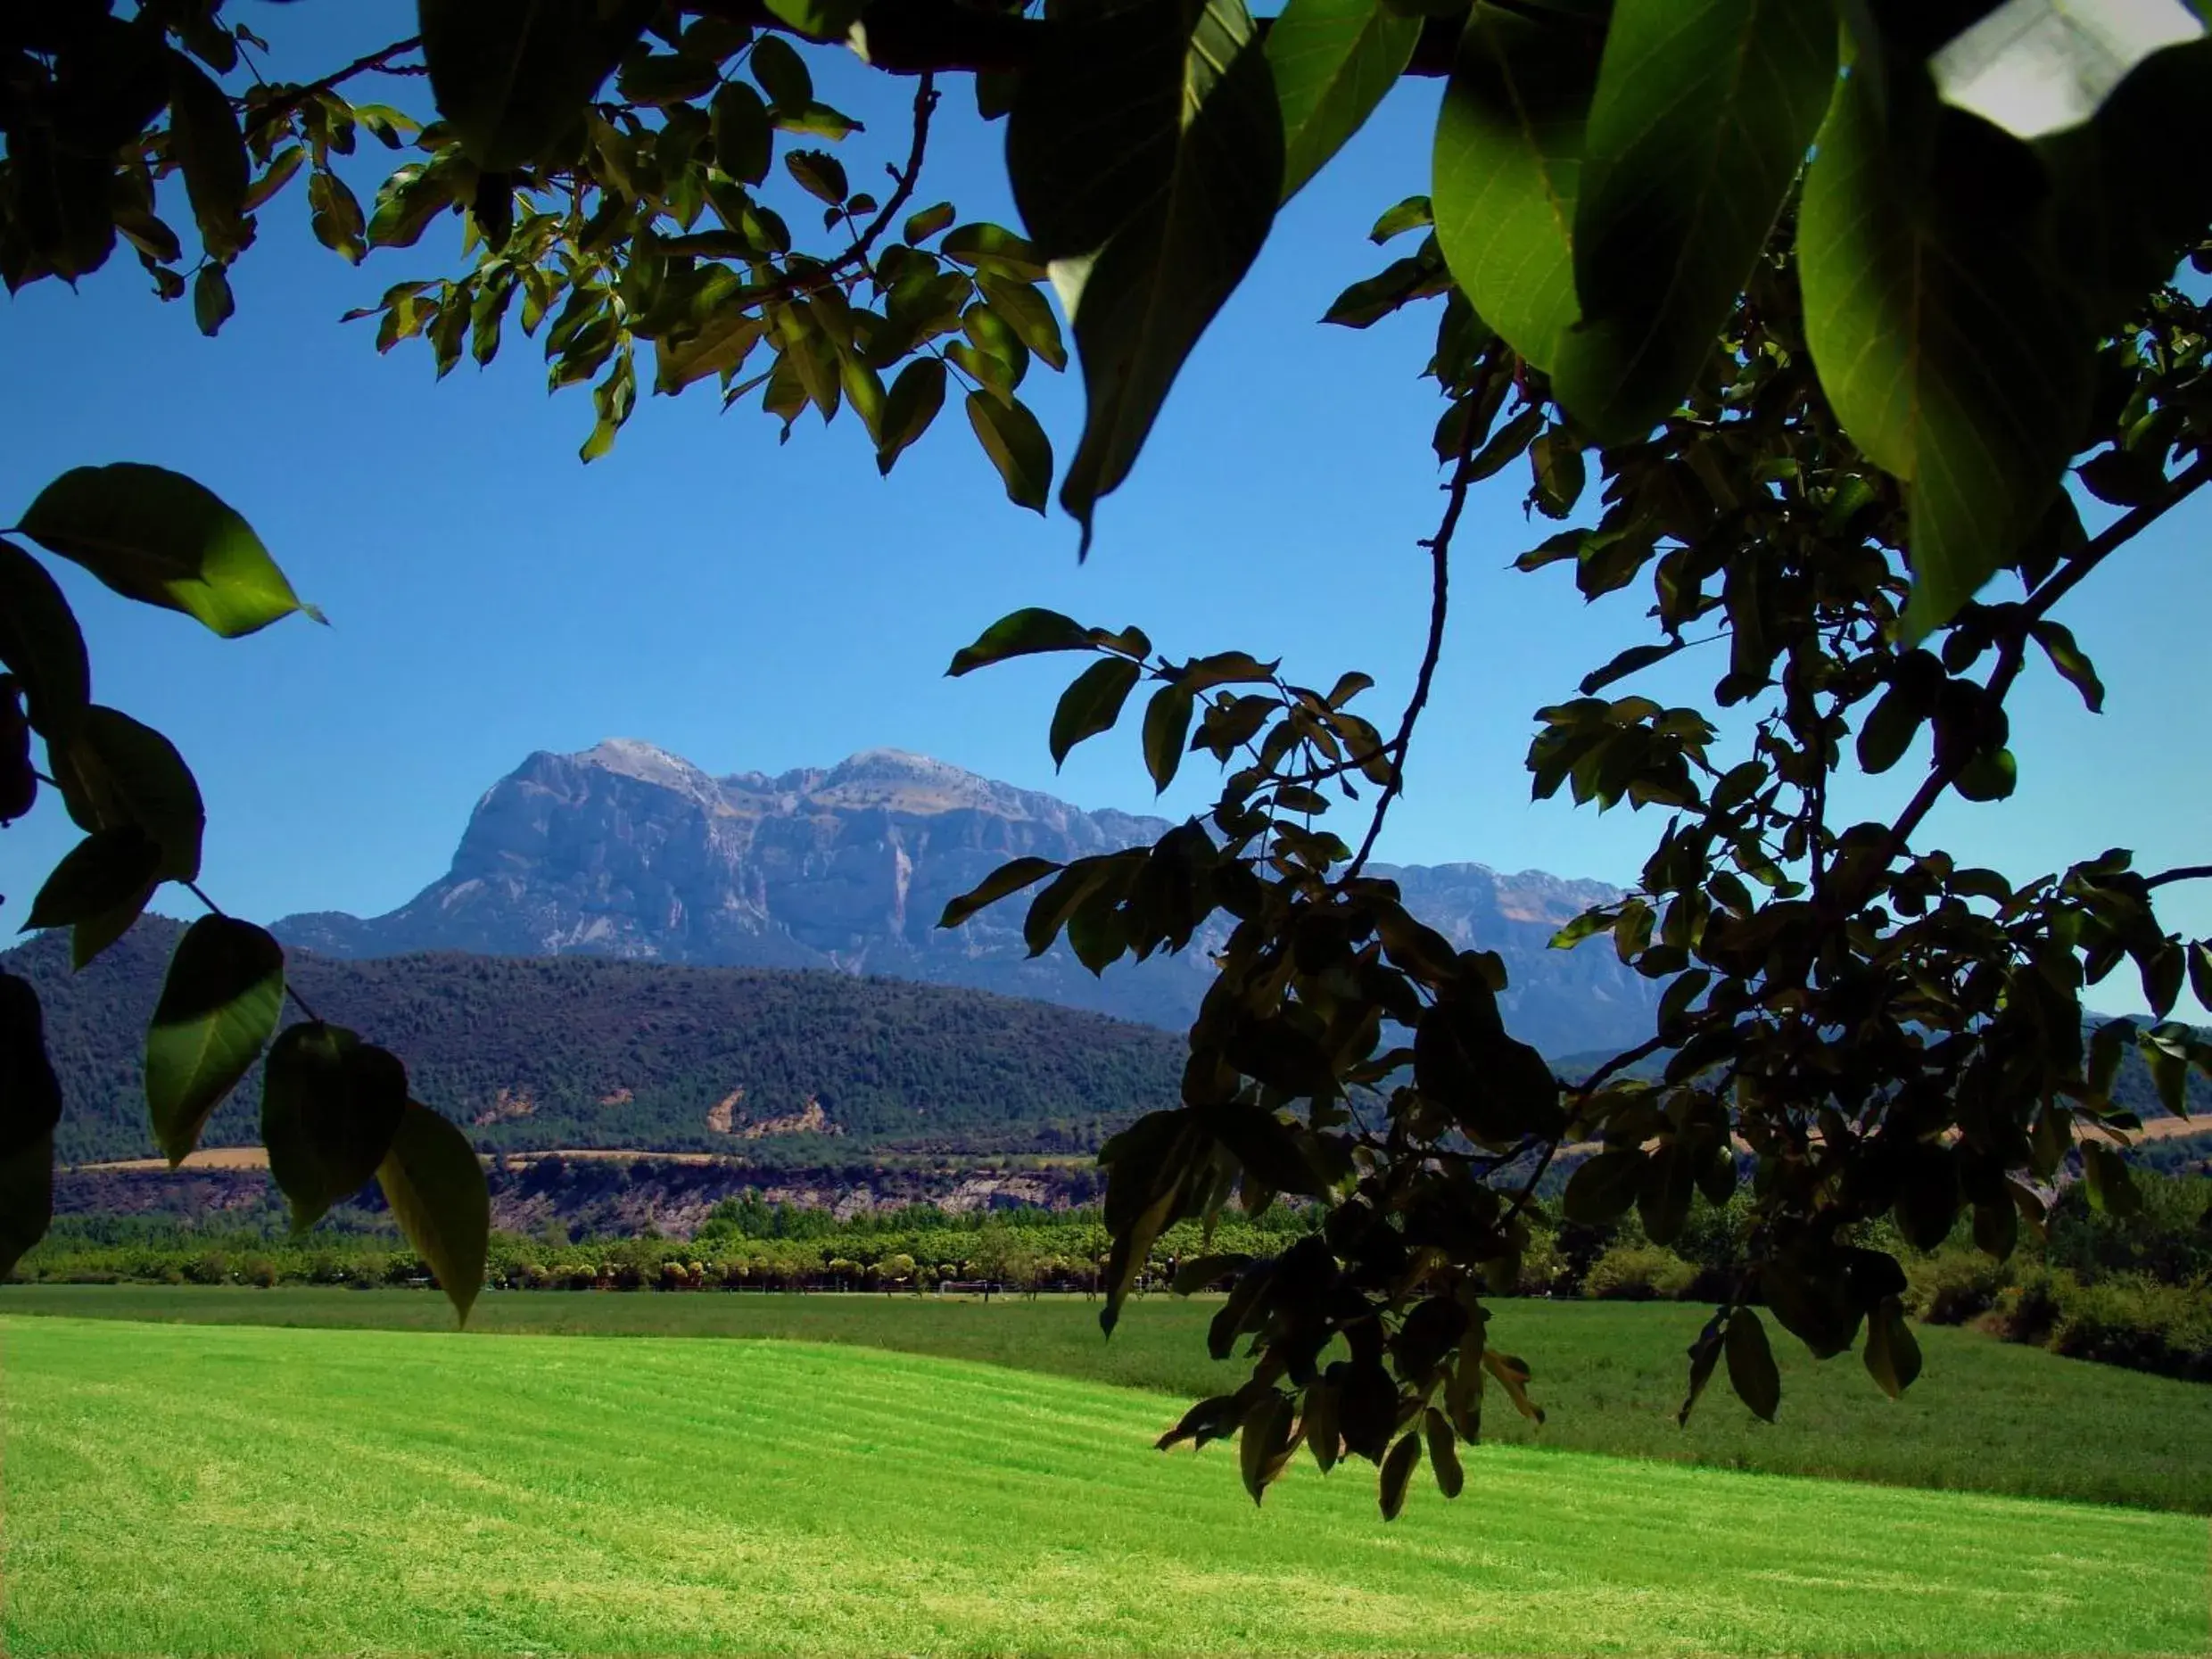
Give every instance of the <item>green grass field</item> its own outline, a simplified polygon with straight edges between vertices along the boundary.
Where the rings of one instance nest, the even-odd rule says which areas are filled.
[[[1676,1426],[1688,1348],[1706,1310],[1677,1304],[1499,1302],[1494,1340],[1530,1359],[1550,1420],[1539,1432],[1498,1405],[1485,1429],[1498,1443],[1626,1455],[1770,1473],[1830,1476],[1905,1485],[2212,1512],[2212,1388],[2065,1359],[1957,1329],[1922,1329],[1927,1373],[1901,1402],[1882,1396],[1853,1356],[1817,1364],[1794,1341],[1777,1336],[1786,1391],[1778,1423],[1759,1423],[1717,1381],[1686,1431]],[[1203,1333],[1215,1304],[1155,1296],[1133,1304],[1110,1343],[1098,1334],[1095,1304],[1078,1298],[992,1303],[862,1296],[486,1292],[472,1317],[471,1333],[793,1338],[963,1358],[1161,1392],[1154,1423],[1163,1428],[1188,1400],[1235,1385],[1243,1368],[1208,1359]],[[450,1331],[452,1315],[442,1299],[420,1291],[12,1285],[0,1290],[0,1314],[37,1312],[141,1319]]]
[[[587,1340],[4,1318],[5,1638],[9,1653],[325,1651],[1994,1651],[2204,1652],[2206,1524],[2183,1515],[1762,1476],[1492,1446],[1470,1457],[1467,1496],[1449,1506],[1424,1482],[1399,1523],[1381,1524],[1364,1465],[1325,1481],[1304,1463],[1256,1511],[1238,1489],[1229,1448],[1165,1457],[1149,1449],[1167,1403],[1157,1394],[970,1362],[805,1342]]]

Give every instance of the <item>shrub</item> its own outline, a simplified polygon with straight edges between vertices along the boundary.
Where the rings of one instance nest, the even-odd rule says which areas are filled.
[[[1689,1292],[1697,1277],[1697,1267],[1663,1247],[1646,1243],[1614,1245],[1597,1259],[1583,1279],[1581,1295],[1597,1300],[1679,1300]]]
[[[1553,1234],[1534,1233],[1521,1258],[1515,1292],[1522,1295],[1552,1295],[1564,1289],[1571,1266]]]
[[[2045,1345],[2054,1353],[2195,1380],[2212,1380],[2212,1292],[2204,1285],[2169,1285],[2141,1275],[2118,1275],[2087,1285],[2074,1283],[2060,1299],[2059,1315]]]
[[[1908,1281],[1907,1307],[1914,1316],[1932,1325],[1959,1325],[1991,1310],[2015,1272],[2010,1263],[1997,1260],[1977,1250],[1946,1248],[1927,1256],[1905,1258],[1904,1266]]]

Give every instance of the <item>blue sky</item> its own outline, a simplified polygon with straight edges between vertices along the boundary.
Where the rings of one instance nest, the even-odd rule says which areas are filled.
[[[646,738],[716,772],[826,764],[869,746],[904,747],[1092,806],[1151,803],[1132,731],[1093,740],[1055,777],[1044,740],[1052,700],[1070,668],[1050,658],[946,681],[948,655],[1006,609],[1041,603],[1109,626],[1138,622],[1171,654],[1247,648],[1320,684],[1355,666],[1377,677],[1365,712],[1388,730],[1410,681],[1426,612],[1425,535],[1441,506],[1428,436],[1440,406],[1417,374],[1432,343],[1432,307],[1360,334],[1316,324],[1336,292],[1391,258],[1365,241],[1379,210],[1424,185],[1432,87],[1402,93],[1283,217],[1265,257],[1187,366],[1131,482],[1102,504],[1093,557],[1079,567],[1072,524],[1012,508],[954,408],[884,482],[854,422],[804,419],[787,446],[756,409],[719,413],[710,388],[643,402],[609,458],[578,463],[591,410],[581,390],[548,398],[536,348],[515,333],[488,371],[466,364],[439,384],[419,344],[378,358],[367,325],[336,320],[397,280],[454,269],[450,225],[352,269],[312,242],[298,185],[261,212],[261,239],[235,272],[239,314],[210,342],[120,257],[76,292],[44,283],[0,310],[16,391],[0,456],[0,523],[63,467],[123,458],[161,463],[199,477],[249,516],[331,628],[295,619],[232,643],[61,571],[92,647],[96,696],[168,730],[196,770],[210,809],[204,884],[244,915],[392,908],[442,871],[476,796],[533,749],[576,750],[610,734]],[[1630,880],[1660,824],[1530,800],[1523,762],[1535,707],[1572,695],[1581,673],[1646,635],[1637,591],[1586,608],[1563,569],[1518,575],[1509,561],[1551,527],[1523,519],[1518,468],[1479,491],[1458,539],[1452,637],[1383,856]],[[2021,789],[2000,807],[1947,806],[1931,827],[1962,855],[2031,876],[2116,844],[2137,846],[2147,868],[2203,860],[2212,788],[2193,759],[2207,507],[2200,499],[2147,536],[2066,607],[2111,690],[2102,719],[2040,669],[2014,697]],[[287,71],[310,76],[413,30],[402,0],[349,0],[343,5],[246,8]],[[948,83],[920,194],[1011,224],[998,144],[960,82]],[[815,53],[821,95],[869,121],[843,148],[856,182],[904,153],[909,87]],[[37,880],[74,834],[47,802],[0,843],[0,923],[17,926]],[[1065,463],[1079,428],[1078,382],[1036,368],[1027,387]],[[1688,668],[1638,684],[1659,697],[1697,699],[1721,669],[1691,653]],[[1887,815],[1915,781],[1910,763],[1846,804],[1856,814]],[[2212,932],[2212,893],[2175,892],[2172,924]],[[1192,769],[1162,808],[1199,809],[1211,775]],[[422,84],[399,80],[374,95],[416,103]],[[365,201],[383,151],[357,173]]]

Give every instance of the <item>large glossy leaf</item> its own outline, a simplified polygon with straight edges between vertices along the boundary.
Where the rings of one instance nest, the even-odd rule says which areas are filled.
[[[0,971],[0,1158],[13,1156],[48,1136],[60,1118],[62,1104],[60,1086],[45,1048],[41,1008],[33,986],[19,978]]]
[[[406,1073],[401,1063],[386,1051],[363,1044],[352,1031],[318,1021],[289,1027],[270,1048],[265,1067],[261,1125],[272,1176],[291,1201],[294,1231],[305,1231],[336,1201],[351,1195],[379,1172],[408,1105]]]
[[[483,1170],[465,1135],[439,1114],[409,1100],[376,1175],[394,1217],[410,1242],[428,1263],[463,1324],[483,1283],[490,1226],[488,1185]]]
[[[0,539],[0,663],[20,679],[26,692],[30,723],[49,739],[67,733],[87,706],[90,694],[88,661],[78,625],[57,583],[37,559],[12,543]]]
[[[1294,195],[1366,121],[1408,63],[1421,31],[1421,20],[1393,9],[1383,0],[1290,0],[1273,21],[1265,44],[1284,128],[1283,199]]]
[[[186,613],[224,638],[247,634],[305,607],[248,523],[216,495],[188,477],[157,466],[120,463],[68,471],[44,489],[23,516],[21,530],[50,549],[83,565],[112,590],[132,598]]]
[[[1883,89],[1871,73],[1854,73],[1839,85],[1805,181],[1798,234],[1807,340],[1825,392],[1852,438],[1869,458],[1907,483],[1913,590],[1905,616],[1905,635],[1916,640],[1949,619],[2014,554],[2044,512],[2086,418],[2092,364],[2091,326],[2072,288],[2054,278],[2035,217],[2043,190],[2028,151],[1969,117],[1934,107],[1919,110],[1929,134],[1927,164],[1894,151],[1889,135],[1914,111],[1900,108],[1916,91],[1900,78]]]
[[[1555,362],[1563,334],[1577,322],[1572,241],[1588,116],[1598,69],[1597,41],[1588,27],[1572,17],[1548,12],[1525,15],[1485,4],[1474,10],[1465,30],[1439,115],[1433,151],[1432,199],[1435,229],[1448,266],[1478,313],[1523,357],[1546,370]]]
[[[284,995],[284,954],[275,937],[252,924],[223,916],[208,916],[193,924],[177,945],[147,1033],[144,1075],[151,1118],[157,1140],[174,1168],[193,1149],[209,1115],[252,1067],[276,1028]]]
[[[88,832],[132,825],[143,830],[161,850],[155,874],[161,879],[191,880],[198,875],[205,813],[196,781],[175,747],[160,733],[118,711],[96,704],[87,708],[65,743],[50,743],[49,757],[71,818]]]
[[[41,1134],[17,1151],[0,1156],[0,1278],[11,1274],[21,1257],[45,1235],[52,1217],[54,1145],[51,1131]]]
[[[485,170],[505,171],[524,165],[583,119],[585,104],[656,10],[656,0],[417,0],[420,31],[433,92],[439,111],[474,162]]]
[[[1836,26],[1830,12],[1791,0],[1622,0],[1614,8],[1589,112],[1572,235],[1574,285],[1583,324],[1563,340],[1553,371],[1556,393],[1579,422],[1605,442],[1627,442],[1643,435],[1678,404],[1725,324],[1825,113],[1836,77]]]
[[[1061,486],[1060,501],[1083,524],[1086,546],[1096,501],[1126,477],[1184,359],[1258,254],[1272,224],[1283,178],[1283,132],[1267,58],[1242,0],[1140,0],[1061,29],[1044,60],[1028,70],[1008,127],[1008,160],[1016,197],[1032,239],[1047,259],[1072,324],[1087,392],[1085,430]]]

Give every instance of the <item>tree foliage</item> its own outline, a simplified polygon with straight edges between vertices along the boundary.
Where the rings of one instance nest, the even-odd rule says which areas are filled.
[[[1167,1226],[1295,1193],[1326,1212],[1318,1231],[1245,1267],[1214,1333],[1254,1358],[1248,1385],[1196,1407],[1170,1439],[1243,1436],[1242,1475],[1257,1499],[1298,1449],[1375,1462],[1389,1516],[1425,1460],[1449,1491],[1490,1388],[1533,1416],[1530,1366],[1487,1343],[1484,1290],[1514,1281],[1544,1172],[1563,1144],[1603,1143],[1564,1201],[1594,1217],[1636,1211],[1655,1242],[1755,1168],[1740,1270],[1690,1357],[1690,1400],[1721,1366],[1754,1411],[1778,1410],[1768,1322],[1826,1356],[1853,1348],[1893,1394],[1918,1371],[1898,1263],[1853,1230],[1887,1214],[1910,1242],[1942,1238],[1962,1213],[1993,1254],[2043,1222],[2052,1184],[2077,1147],[2092,1201],[2125,1211],[2132,1115],[2109,1093],[2131,1043],[2172,1109],[2212,1050],[2174,1014],[2184,990],[2212,996],[2212,949],[2165,930],[2154,893],[2203,869],[2144,873],[2118,848],[2026,882],[1959,863],[1922,832],[1937,800],[2000,801],[2018,780],[2007,697],[2045,663],[2097,707],[2103,689],[2060,604],[2207,476],[2206,313],[2178,263],[2210,270],[2212,45],[2195,8],[2165,0],[2089,23],[2048,1],[1295,0],[1269,20],[1226,0],[422,0],[422,34],[301,87],[240,74],[259,43],[208,0],[147,0],[134,15],[42,0],[6,15],[0,271],[11,285],[93,270],[123,242],[210,333],[231,310],[225,272],[299,173],[317,235],[344,258],[414,243],[442,212],[466,219],[465,269],[396,283],[373,310],[380,350],[421,335],[440,370],[495,355],[515,301],[556,386],[592,385],[591,458],[636,405],[644,344],[656,392],[713,381],[783,422],[851,409],[886,471],[928,430],[953,386],[1014,502],[1043,511],[1051,486],[1089,537],[1194,346],[1267,242],[1278,202],[1316,172],[1401,77],[1443,80],[1428,194],[1386,210],[1375,235],[1423,240],[1330,310],[1348,327],[1438,299],[1436,455],[1445,473],[1430,633],[1411,701],[1388,735],[1352,709],[1366,676],[1308,687],[1244,648],[1162,654],[1143,632],[1020,610],[953,659],[955,674],[1035,651],[1084,659],[1050,727],[1054,755],[1114,728],[1141,689],[1143,760],[1161,788],[1200,751],[1225,770],[1217,805],[1143,849],[1002,873],[945,920],[1028,887],[1032,948],[1065,934],[1088,966],[1184,947],[1217,912],[1233,922],[1174,1108],[1143,1118],[1108,1145],[1109,1327],[1127,1279]],[[1667,991],[1651,1039],[1569,1084],[1503,1028],[1498,959],[1453,949],[1366,870],[1443,648],[1454,530],[1476,483],[1524,463],[1530,506],[1560,525],[1519,563],[1566,568],[1589,600],[1647,583],[1652,634],[1537,714],[1533,790],[1662,818],[1637,891],[1568,927],[1563,946],[1599,936]],[[7,656],[87,838],[40,898],[90,956],[198,855],[197,796],[145,729],[86,717],[79,648],[26,576]],[[33,514],[24,529],[121,588],[234,631],[289,598],[202,514],[191,545],[105,549]],[[1024,234],[915,201],[943,81],[960,76],[998,119]],[[830,149],[860,124],[816,99],[809,62],[844,50],[913,84],[912,123],[879,199]],[[1032,365],[1067,355],[1044,284],[1069,319],[1087,403],[1067,467],[1018,393]],[[1838,822],[1831,781],[1901,765],[1927,734],[1926,770],[1892,819]],[[1721,647],[1710,708],[1609,693],[1659,661]],[[2159,1021],[2082,1031],[2083,990],[2129,968]],[[438,119],[349,101],[355,78],[415,66],[420,53]],[[405,156],[365,208],[329,164],[364,135]],[[200,251],[189,281],[154,184],[180,173]],[[823,233],[770,204],[779,162]],[[1363,831],[1326,827],[1348,801],[1366,805]],[[1750,735],[1724,750],[1714,709]]]

